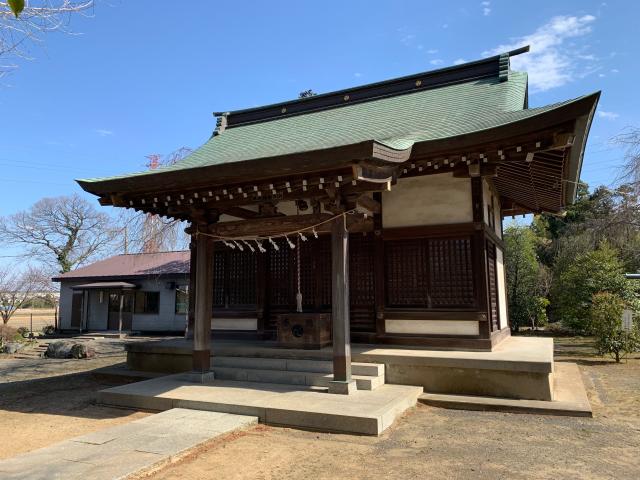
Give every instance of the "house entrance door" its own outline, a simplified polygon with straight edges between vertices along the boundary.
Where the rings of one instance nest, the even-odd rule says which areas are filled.
[[[109,294],[108,319],[108,330],[119,330],[120,305],[122,297],[122,330],[127,331],[132,329],[133,299],[133,293],[129,292],[115,292]]]

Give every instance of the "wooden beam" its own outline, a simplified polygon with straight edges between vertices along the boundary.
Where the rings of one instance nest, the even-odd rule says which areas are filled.
[[[331,219],[333,215],[324,213],[322,214],[315,214],[262,218],[257,218],[239,221],[217,223],[208,227],[208,232],[216,236],[232,238],[239,237],[278,235],[314,226]],[[323,231],[328,231],[328,227],[326,224],[322,226]]]
[[[240,207],[229,207],[222,210],[222,213],[235,217],[243,219],[249,219],[258,218],[262,216],[259,212]]]
[[[381,203],[369,196],[365,194],[359,196],[356,200],[356,208],[360,206],[372,213],[378,214],[381,213]]]

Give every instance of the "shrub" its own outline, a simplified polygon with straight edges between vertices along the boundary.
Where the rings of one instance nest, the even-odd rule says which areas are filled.
[[[52,325],[47,325],[42,328],[42,333],[45,335],[53,335],[55,332],[55,327]]]
[[[591,317],[592,301],[594,294],[602,292],[609,292],[616,295],[629,305],[637,301],[637,296],[634,285],[624,277],[624,267],[618,256],[618,252],[604,242],[598,249],[578,256],[572,264],[564,271],[560,275],[559,281],[554,288],[554,299],[555,311],[565,326],[580,334],[590,334],[595,333],[591,328]]]
[[[16,330],[18,334],[25,338],[29,336],[29,329],[25,327],[20,327]]]
[[[636,351],[640,349],[640,337],[638,334],[637,326],[634,326],[631,331],[624,330],[622,324],[622,315],[625,304],[621,297],[618,295],[606,292],[602,292],[593,295],[591,311],[591,321],[590,328],[595,334],[596,339],[595,346],[599,355],[611,355],[617,363],[628,354]]]

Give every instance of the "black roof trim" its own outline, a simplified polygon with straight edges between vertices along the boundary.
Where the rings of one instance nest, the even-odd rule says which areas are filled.
[[[503,81],[507,80],[508,62],[509,57],[530,51],[528,45],[496,56],[463,64],[355,87],[313,96],[259,107],[228,112],[214,112],[215,116],[220,117],[215,134],[222,133],[223,129],[254,123],[320,110],[391,96],[423,90],[436,88],[451,84],[462,83],[485,78],[498,77]]]

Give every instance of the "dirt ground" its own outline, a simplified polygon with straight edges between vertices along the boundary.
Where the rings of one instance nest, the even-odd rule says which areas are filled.
[[[556,341],[558,361],[569,360],[580,364],[594,411],[594,419],[447,410],[420,405],[408,413],[379,438],[317,433],[262,426],[235,436],[228,441],[212,443],[179,462],[148,477],[154,480],[197,479],[370,479],[374,478],[405,479],[640,479],[640,355],[620,365],[593,356],[588,340],[559,337]]]
[[[0,447],[0,459],[6,458],[55,443],[66,439],[126,422],[148,415],[147,413],[103,407],[95,405],[95,392],[120,383],[95,378],[90,371],[123,362],[125,355],[122,340],[106,341],[92,342],[99,356],[93,359],[20,359],[5,355],[0,355]]]
[[[146,477],[153,479],[293,479],[366,478],[529,479],[635,479],[640,478],[640,354],[620,365],[594,356],[587,340],[559,337],[556,341],[556,360],[579,362],[594,411],[594,419],[447,410],[420,405],[410,411],[379,438],[308,432],[282,428],[260,426],[208,444],[175,463]],[[0,459],[78,435],[142,417],[145,413],[102,407],[94,404],[95,391],[117,384],[116,382],[97,379],[85,371],[51,378],[56,367],[51,367],[49,378],[30,381],[26,372],[0,386]],[[122,360],[115,354],[101,362],[117,362]],[[60,374],[69,366],[60,365]]]

